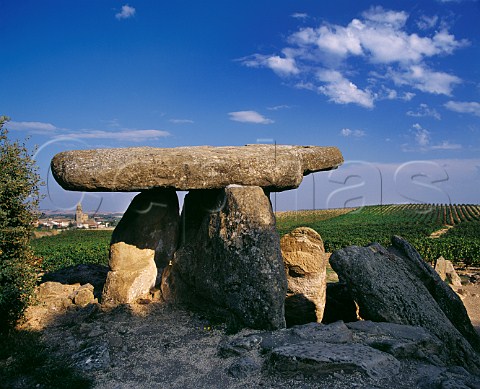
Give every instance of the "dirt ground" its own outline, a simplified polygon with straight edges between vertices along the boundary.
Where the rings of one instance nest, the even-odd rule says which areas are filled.
[[[233,338],[226,334],[224,325],[211,323],[204,317],[181,308],[170,306],[162,303],[145,301],[144,303],[108,309],[94,304],[82,309],[68,310],[40,317],[25,324],[24,328],[34,325],[36,329],[42,331],[42,336],[52,353],[59,355],[94,380],[94,387],[101,389],[142,388],[300,388],[330,388],[334,389],[351,388],[415,388],[419,377],[433,367],[403,363],[399,374],[389,380],[378,381],[358,373],[348,374],[334,373],[318,379],[298,374],[286,377],[261,368],[266,356],[250,352],[247,368],[241,367],[245,360],[244,356],[219,356],[219,345]],[[467,284],[457,289],[474,325],[480,333],[480,282],[469,283],[471,272],[464,272],[461,279]],[[252,330],[243,330],[237,337],[259,332]]]

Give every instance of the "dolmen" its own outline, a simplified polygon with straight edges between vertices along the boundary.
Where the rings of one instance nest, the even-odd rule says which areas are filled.
[[[155,286],[161,289],[163,299],[168,302],[184,304],[206,311],[212,316],[226,321],[232,329],[244,327],[272,330],[285,327],[285,298],[287,294],[287,278],[269,193],[297,188],[306,174],[334,169],[343,163],[342,153],[335,147],[271,145],[256,144],[238,147],[212,147],[208,146],[167,148],[144,147],[66,151],[55,155],[51,163],[52,174],[64,189],[77,191],[138,192],[112,234],[109,261],[110,268],[102,297],[104,303],[115,305],[134,302],[150,293]],[[180,214],[176,191],[188,191]]]

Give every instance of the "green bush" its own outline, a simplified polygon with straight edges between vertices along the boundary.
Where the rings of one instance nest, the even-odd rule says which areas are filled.
[[[4,127],[7,118],[0,115],[0,272],[0,332],[7,330],[20,318],[31,299],[36,281],[36,273],[34,257],[29,245],[29,241],[35,219],[37,214],[39,177],[33,160],[25,146],[17,141],[12,142],[7,138],[8,132]]]

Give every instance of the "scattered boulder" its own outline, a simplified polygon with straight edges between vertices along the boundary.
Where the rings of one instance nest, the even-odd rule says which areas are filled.
[[[455,287],[461,287],[462,285],[461,279],[454,268],[452,262],[447,260],[446,263],[446,278],[449,283],[450,284]]]
[[[94,286],[88,283],[83,285],[79,283],[71,285],[52,281],[48,281],[40,284],[35,290],[35,304],[30,305],[25,312],[22,328],[26,328],[36,330],[42,330],[47,324],[51,324],[59,319],[64,312],[75,311],[80,309],[83,311],[98,304],[98,300],[94,295]]]
[[[42,276],[42,283],[49,281],[51,281],[63,284],[79,284],[83,285],[88,283],[94,286],[94,294],[96,298],[100,298],[107,276],[109,269],[107,266],[96,264],[78,264],[80,265],[71,266],[60,269],[54,272],[47,273]]]
[[[434,269],[437,273],[441,280],[445,281],[446,277],[446,260],[442,257],[444,256],[440,256],[435,262],[434,267]]]
[[[461,298],[444,282],[441,279],[431,266],[422,259],[420,255],[411,244],[401,237],[395,236],[392,239],[392,246],[390,251],[401,258],[407,267],[407,271],[414,275],[424,286],[450,321],[456,328],[469,342],[476,351],[480,353],[480,337],[471,322]]]
[[[455,270],[452,262],[445,259],[441,255],[435,262],[435,270],[443,281],[448,281],[448,283],[454,286],[458,287],[462,287],[461,279]]]
[[[73,303],[78,306],[82,307],[86,307],[88,305],[98,301],[99,300],[95,301],[94,292],[93,294],[94,289],[93,285],[89,284],[86,284],[77,289],[73,297]]]
[[[361,317],[368,320],[420,326],[425,328],[444,342],[446,363],[463,366],[473,373],[480,372],[480,359],[472,347],[450,321],[430,293],[424,283],[411,268],[413,261],[409,265],[405,259],[390,252],[378,244],[373,244],[366,247],[351,246],[337,251],[330,257],[330,263],[341,279],[346,282],[359,306]]]
[[[154,260],[155,251],[151,249],[141,249],[123,242],[118,242],[110,247],[110,268],[104,288],[102,298],[102,303],[115,305],[117,304],[132,303],[139,299],[148,295],[155,285],[157,274],[157,269]]]
[[[250,186],[258,186],[274,191],[279,191],[299,187],[304,175],[318,171],[335,169],[343,163],[342,153],[335,147],[273,145],[255,144],[241,147],[212,147],[208,146],[169,148],[157,148],[147,147],[83,150],[66,151],[55,155],[51,162],[52,173],[57,181],[64,189],[82,191],[130,191],[135,192],[156,187],[180,190],[211,189],[222,189],[231,184]]]
[[[302,324],[314,321],[321,323],[325,307],[326,293],[326,260],[323,242],[319,234],[314,230],[308,227],[300,227],[295,229],[281,238],[280,243],[285,269],[287,277],[288,287],[285,303],[285,315],[287,326]]]
[[[171,267],[167,268],[162,277],[162,294],[167,301],[182,302],[213,315],[226,318],[231,329],[238,329],[244,326],[261,329],[273,329],[285,327],[284,306],[287,283],[281,255],[279,237],[275,229],[275,220],[269,199],[260,187],[231,186],[219,191],[192,191],[185,197],[182,215],[183,220],[181,245],[175,254]]]

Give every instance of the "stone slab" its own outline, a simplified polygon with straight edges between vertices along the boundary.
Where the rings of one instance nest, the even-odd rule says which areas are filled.
[[[210,189],[220,189],[232,184],[251,186],[259,186],[270,191],[279,191],[296,188],[300,185],[304,175],[318,171],[335,169],[344,162],[341,152],[335,147],[271,145],[256,144],[238,147],[229,146],[223,147],[199,146],[195,147],[161,148],[146,147],[80,150],[62,152],[54,156],[51,163],[52,172],[56,180],[64,189],[79,191],[140,191],[153,188],[171,188],[177,190]]]
[[[307,376],[316,377],[337,372],[349,373],[360,372],[377,379],[387,378],[395,375],[399,372],[400,362],[392,356],[386,353],[364,345],[352,343],[348,344],[334,344],[322,342],[305,342],[281,347],[273,350],[270,357],[270,368],[281,373],[294,375],[300,372]]]

